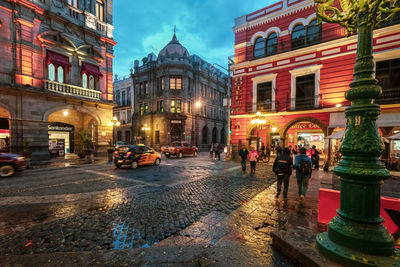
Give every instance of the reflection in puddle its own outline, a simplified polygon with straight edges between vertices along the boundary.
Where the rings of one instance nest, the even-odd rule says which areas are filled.
[[[134,234],[135,230],[133,227],[129,230],[129,223],[126,222],[120,223],[113,222],[113,227],[110,229],[113,230],[114,248],[114,249],[119,250],[119,249],[136,248],[148,248],[152,245],[154,245],[158,243],[157,241],[153,244],[144,243],[138,242],[140,241],[142,237],[140,233],[136,233],[136,235]]]

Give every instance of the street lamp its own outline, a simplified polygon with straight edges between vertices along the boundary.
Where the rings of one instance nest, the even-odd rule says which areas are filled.
[[[110,120],[110,124],[112,127],[112,141],[115,146],[116,141],[115,143],[115,140],[116,138],[115,137],[114,126],[118,126],[116,127],[120,126],[120,122],[118,121],[116,116],[115,115],[111,121]]]
[[[394,240],[386,227],[382,224],[383,220],[380,214],[380,188],[384,178],[390,177],[390,173],[378,159],[383,150],[383,142],[377,128],[376,121],[380,113],[380,106],[373,101],[382,93],[378,82],[373,76],[374,71],[373,50],[373,30],[380,23],[393,17],[395,12],[400,12],[399,0],[340,0],[341,10],[333,6],[333,1],[315,0],[318,4],[317,15],[319,22],[338,23],[346,28],[349,34],[358,32],[358,39],[357,56],[354,71],[354,80],[350,85],[350,89],[345,94],[346,99],[351,101],[351,106],[347,107],[345,112],[347,120],[345,132],[340,148],[343,158],[334,169],[335,173],[340,176],[341,183],[340,194],[340,207],[337,211],[337,215],[328,223],[328,231],[317,235],[317,246],[321,253],[335,261],[348,265],[365,265],[394,266],[400,262],[400,251],[394,248]]]
[[[196,115],[196,123],[197,121],[197,115],[195,111],[200,109],[200,108],[202,104],[200,100],[196,101],[195,104],[196,110],[191,111],[193,112],[192,117],[192,145],[196,145],[195,142],[196,140],[197,142],[197,136],[195,136],[194,118]]]
[[[261,118],[261,114],[262,113],[258,112],[256,113],[257,117],[256,119],[251,120],[251,124],[256,125],[257,139],[256,143],[256,147],[257,153],[259,150],[259,125],[261,125],[266,124],[266,120],[264,119],[259,119]]]

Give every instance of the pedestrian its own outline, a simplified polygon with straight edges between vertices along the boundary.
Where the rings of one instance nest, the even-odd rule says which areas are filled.
[[[281,154],[282,150],[282,149],[278,143],[278,146],[276,148],[276,156],[279,156]]]
[[[241,164],[243,173],[245,173],[246,169],[246,163],[249,152],[245,146],[243,144],[242,147],[240,151],[239,150],[239,155],[241,158]]]
[[[296,144],[292,150],[293,155],[295,155],[295,157],[298,153],[298,147]]]
[[[258,157],[259,157],[258,153],[255,149],[253,145],[251,148],[250,154],[249,152],[248,158],[250,162],[251,172],[251,174],[255,174],[256,165]]]
[[[301,147],[299,150],[300,154],[295,158],[295,162],[293,166],[294,169],[296,169],[296,176],[298,188],[298,194],[300,198],[300,203],[302,204],[306,195],[308,187],[308,183],[312,173],[312,162],[310,158],[306,155],[307,151],[305,147]]]
[[[282,153],[278,156],[276,158],[273,165],[273,171],[277,176],[277,193],[275,197],[278,199],[280,195],[281,191],[282,181],[284,184],[283,196],[284,200],[287,200],[287,196],[289,184],[289,180],[291,173],[292,175],[293,160],[291,156],[290,155],[290,149],[288,148],[284,148]]]
[[[212,159],[216,160],[218,152],[218,145],[219,144],[215,143],[213,145],[214,158]]]
[[[213,148],[213,144],[212,142],[209,146],[210,159],[211,158],[213,158],[213,152],[214,146]]]
[[[315,145],[313,145],[312,148],[311,156],[312,162],[315,167],[315,169],[319,169],[319,154],[322,154],[317,150]]]
[[[218,160],[220,160],[220,156],[222,152],[223,149],[220,143],[217,143],[217,156]]]

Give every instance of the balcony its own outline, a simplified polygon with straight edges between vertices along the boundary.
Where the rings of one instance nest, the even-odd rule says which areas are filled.
[[[320,98],[319,94],[318,96],[307,97],[297,98],[292,98],[287,100],[287,110],[290,104],[290,110],[294,111],[307,110],[318,109],[322,108],[321,102],[319,98]]]
[[[396,104],[400,103],[400,88],[392,88],[390,89],[382,89],[383,93],[377,98],[376,97],[375,103],[383,105],[386,104]]]
[[[246,113],[250,113],[263,112],[263,113],[270,112],[275,112],[278,104],[278,101],[271,101],[268,103],[248,103],[246,106]]]
[[[89,89],[81,87],[63,83],[60,83],[52,81],[46,80],[45,83],[45,90],[65,95],[73,96],[78,97],[82,97],[95,100],[101,100],[101,92],[96,90]]]

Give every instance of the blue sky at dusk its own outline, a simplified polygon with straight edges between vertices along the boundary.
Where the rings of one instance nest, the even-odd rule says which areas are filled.
[[[113,21],[115,27],[113,39],[119,43],[114,47],[114,74],[118,74],[119,77],[128,75],[135,59],[140,60],[151,52],[157,53],[172,39],[174,23],[176,27],[176,35],[181,44],[186,47],[190,54],[196,54],[210,63],[217,63],[225,67],[227,63],[227,57],[233,55],[234,36],[232,30],[235,18],[252,12],[276,2],[275,0],[153,0],[142,1],[121,0],[114,0]]]

